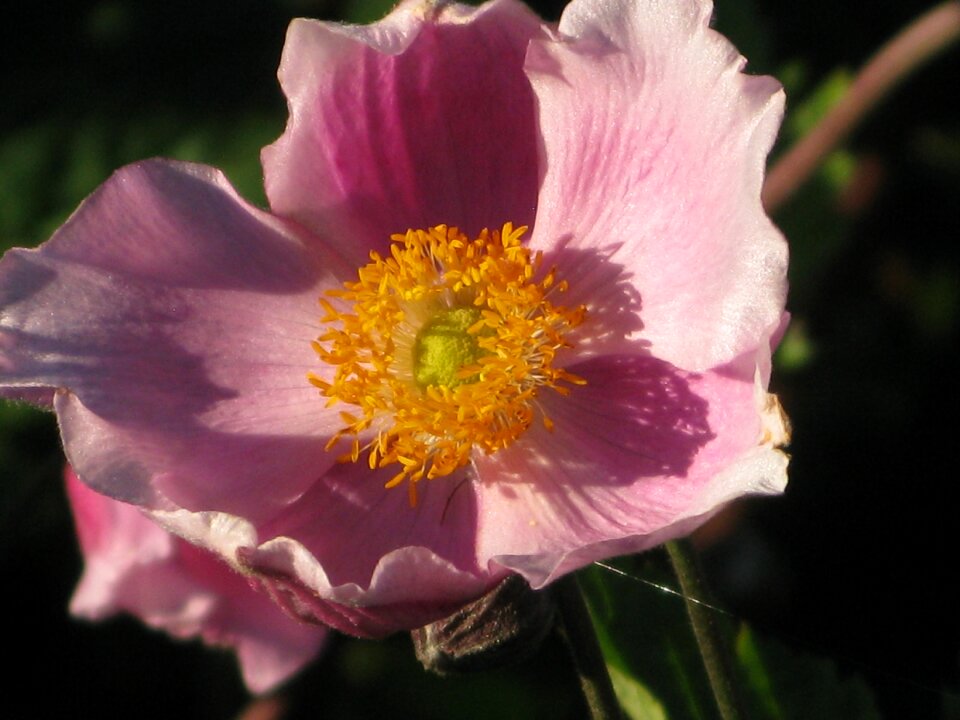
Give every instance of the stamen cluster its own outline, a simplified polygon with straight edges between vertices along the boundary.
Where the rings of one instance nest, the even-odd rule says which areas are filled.
[[[490,454],[509,446],[530,427],[538,411],[547,429],[553,425],[535,399],[543,386],[565,395],[583,379],[553,365],[557,352],[568,345],[563,335],[582,322],[586,309],[555,306],[547,297],[566,290],[566,281],[556,281],[555,268],[540,274],[541,255],[533,256],[519,241],[527,228],[506,223],[501,230],[484,230],[472,241],[455,228],[446,225],[394,235],[388,258],[371,251],[371,262],[358,270],[358,279],[320,299],[329,328],[312,345],[322,361],[336,370],[331,381],[312,373],[309,378],[331,405],[341,401],[357,409],[339,413],[344,425],[329,442],[328,450],[345,436],[353,436],[351,450],[340,459],[356,462],[364,449],[371,469],[399,464],[399,470],[385,485],[390,488],[407,481],[411,502],[416,503],[416,482],[448,475],[468,463],[473,447]],[[423,384],[416,379],[426,376],[418,366],[418,338],[434,318],[460,308],[470,309],[478,319],[464,330],[477,349],[449,383]]]

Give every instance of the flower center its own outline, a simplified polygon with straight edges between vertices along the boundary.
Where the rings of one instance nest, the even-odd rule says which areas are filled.
[[[471,306],[440,310],[426,323],[417,335],[414,347],[413,363],[415,380],[422,390],[432,385],[452,388],[469,379],[457,377],[463,367],[472,366],[481,354],[476,335],[469,332],[469,328],[481,320],[481,310]]]
[[[553,305],[549,296],[566,290],[566,281],[556,282],[555,269],[540,274],[541,255],[534,256],[519,242],[527,227],[515,228],[509,222],[501,230],[485,231],[472,241],[455,228],[443,225],[393,236],[388,258],[372,251],[371,262],[358,270],[358,280],[326,293],[332,300],[320,298],[327,330],[312,344],[322,361],[334,371],[330,380],[311,373],[309,378],[331,405],[340,402],[356,409],[339,413],[344,425],[328,443],[328,450],[343,438],[352,437],[351,448],[340,460],[356,462],[365,450],[370,469],[395,465],[398,471],[385,485],[392,488],[407,481],[411,504],[416,504],[416,483],[450,474],[468,463],[474,449],[491,454],[511,445],[529,428],[538,412],[548,430],[553,425],[536,400],[542,387],[567,395],[570,385],[584,384],[584,380],[554,365],[556,353],[570,346],[563,335],[582,322],[586,309]]]

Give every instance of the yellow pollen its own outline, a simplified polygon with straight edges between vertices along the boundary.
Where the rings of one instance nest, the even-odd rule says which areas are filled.
[[[397,467],[386,488],[407,484],[411,505],[415,504],[419,481],[448,475],[468,463],[474,448],[489,454],[508,447],[529,428],[538,414],[547,429],[554,427],[535,398],[544,387],[566,396],[570,385],[584,384],[582,379],[553,365],[558,352],[570,346],[563,335],[582,322],[586,309],[555,306],[547,296],[566,290],[566,282],[557,282],[554,269],[541,273],[541,255],[533,255],[519,240],[528,228],[505,224],[500,231],[483,231],[473,241],[453,227],[443,226],[393,235],[388,258],[372,251],[371,262],[358,270],[358,278],[320,299],[327,329],[312,345],[322,361],[334,371],[330,380],[313,373],[308,376],[330,405],[340,402],[354,407],[339,413],[344,425],[327,444],[330,450],[343,438],[351,444],[340,460],[355,463],[365,450],[369,468]]]

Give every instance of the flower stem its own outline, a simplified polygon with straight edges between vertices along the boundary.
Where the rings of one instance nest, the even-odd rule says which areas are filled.
[[[781,157],[768,174],[763,189],[762,197],[764,206],[768,212],[774,212],[806,181],[830,152],[840,145],[866,114],[906,77],[946,48],[960,37],[960,0],[949,0],[932,9],[910,24],[878,51],[861,70],[843,99],[833,107],[817,126]]]
[[[589,613],[578,583],[574,575],[570,573],[553,586],[561,621],[561,634],[572,656],[590,714],[591,720],[620,720],[622,715]]]
[[[696,554],[688,540],[666,542],[666,548],[683,593],[687,609],[718,709],[723,720],[741,720],[745,718],[735,668],[728,637],[717,613],[709,607],[711,603],[707,586],[700,570]]]

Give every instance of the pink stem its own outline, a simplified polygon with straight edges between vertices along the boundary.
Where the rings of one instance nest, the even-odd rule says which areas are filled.
[[[762,194],[763,203],[768,212],[774,212],[806,181],[830,152],[840,145],[866,114],[909,74],[931,59],[960,37],[960,0],[950,0],[937,6],[911,23],[877,52],[863,68],[842,100],[822,119],[818,125],[780,158],[767,175]]]

